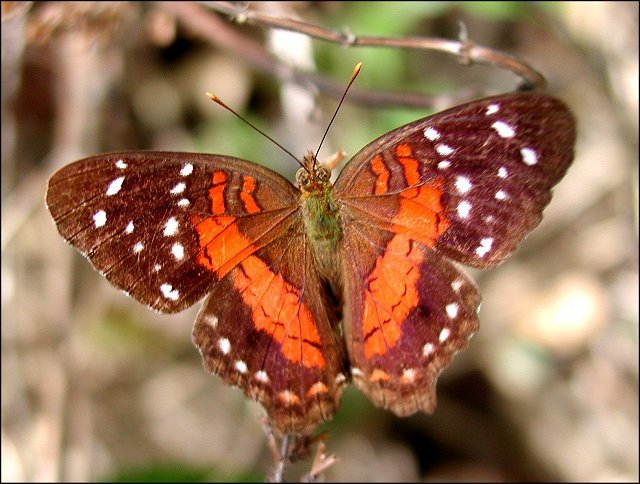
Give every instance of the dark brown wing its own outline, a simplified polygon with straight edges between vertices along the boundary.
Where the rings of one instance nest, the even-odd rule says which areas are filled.
[[[291,216],[297,209],[297,191],[293,185],[278,174],[252,163],[238,159],[213,155],[163,152],[125,152],[103,154],[78,161],[62,168],[50,178],[46,198],[47,206],[61,235],[91,261],[94,267],[112,283],[145,305],[162,312],[176,312],[190,306],[203,297],[213,286],[237,261],[287,231],[287,225],[294,220]],[[216,254],[210,265],[202,264],[209,252]],[[204,250],[203,237],[207,237],[208,247]]]
[[[542,211],[551,199],[551,188],[562,178],[572,161],[576,122],[566,107],[558,100],[542,94],[516,93],[480,100],[444,111],[389,132],[366,146],[348,162],[336,183],[335,191],[343,232],[343,275],[345,283],[345,333],[354,381],[374,402],[404,416],[419,410],[430,412],[435,408],[435,385],[437,377],[456,352],[462,349],[478,326],[477,311],[481,298],[476,288],[449,258],[475,267],[492,267],[506,259],[542,218]]]
[[[278,433],[310,434],[320,423],[331,418],[337,409],[343,387],[346,383],[346,354],[340,334],[336,329],[336,315],[317,274],[311,250],[300,224],[285,237],[280,237],[246,258],[227,274],[215,287],[200,311],[194,329],[194,340],[201,352],[206,367],[230,383],[240,387],[250,397],[259,401],[266,408],[273,429]]]
[[[276,173],[244,160],[213,155],[152,152],[128,152],[99,155],[68,165],[52,176],[47,193],[47,205],[62,236],[79,250],[108,280],[142,303],[162,312],[180,311],[210,293],[196,321],[193,336],[208,370],[238,387],[265,407],[275,433],[309,433],[321,422],[331,417],[337,409],[342,388],[346,381],[344,344],[334,329],[337,313],[331,308],[319,280],[307,240],[302,231],[297,188]]]
[[[417,411],[432,412],[436,404],[435,385],[440,372],[449,364],[454,354],[466,348],[468,340],[478,328],[477,312],[481,296],[472,281],[456,266],[427,247],[403,234],[390,234],[371,227],[364,222],[352,220],[344,238],[345,292],[348,296],[344,311],[345,334],[352,367],[353,382],[377,405],[391,410],[399,416],[411,415]]]
[[[476,267],[492,267],[503,261],[541,221],[543,210],[551,199],[551,189],[563,177],[572,161],[575,138],[575,120],[562,101],[541,93],[513,93],[481,100],[458,106],[391,131],[366,146],[348,162],[335,184],[335,193],[345,212],[367,218],[375,225],[394,232],[404,232],[454,260]]]

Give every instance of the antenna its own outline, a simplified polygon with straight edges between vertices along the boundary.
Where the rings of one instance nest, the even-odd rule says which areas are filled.
[[[206,91],[206,95],[213,101],[236,116],[237,117],[272,142],[290,156],[303,168],[308,171],[307,166],[299,160],[288,150],[275,140],[242,116],[227,105],[214,94]],[[321,140],[313,160],[313,167],[314,169],[318,154],[332,124],[335,119],[348,91],[358,75],[361,69],[362,64],[360,61],[355,67],[350,80],[328,125]]]
[[[214,94],[207,92],[206,94],[210,99],[229,111],[240,119],[259,133],[271,141],[277,146],[290,156],[301,166],[305,168],[304,164],[297,159],[292,153],[271,137],[264,132],[228,106],[222,101]]]
[[[346,88],[345,89],[340,101],[324,133],[314,157],[314,167],[322,145],[325,139],[332,124],[335,119],[342,104],[345,98],[347,93],[361,70],[362,62],[358,62],[353,71],[352,76]]]

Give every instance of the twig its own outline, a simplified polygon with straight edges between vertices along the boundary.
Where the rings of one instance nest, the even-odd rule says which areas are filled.
[[[284,474],[286,467],[286,465],[289,460],[289,451],[290,435],[287,434],[281,439],[280,444],[280,449],[278,462],[271,477],[270,483],[271,482],[279,483],[284,482]]]
[[[544,88],[546,83],[544,77],[525,62],[515,56],[474,44],[468,38],[464,28],[460,39],[456,41],[444,39],[420,37],[409,38],[405,37],[399,38],[357,36],[351,33],[342,33],[293,19],[277,17],[253,10],[248,9],[230,2],[205,2],[209,8],[234,17],[237,22],[270,28],[276,28],[305,34],[317,39],[340,44],[346,46],[377,47],[395,47],[407,49],[430,50],[447,53],[458,57],[463,64],[476,63],[492,65],[512,72],[522,78],[529,87]]]
[[[454,54],[463,62],[472,61],[491,64],[500,67],[508,65],[513,72],[523,72],[521,76],[530,84],[539,87],[544,86],[545,82],[543,77],[523,62],[511,56],[466,42],[439,39],[417,38],[390,39],[381,37],[357,37],[350,34],[343,34],[294,20],[275,17],[248,10],[227,2],[207,2],[207,7],[235,17],[236,21],[281,28],[310,35],[315,38],[336,42],[342,45],[397,47],[419,49],[437,50]],[[275,58],[258,42],[250,39],[237,31],[209,10],[191,2],[156,2],[157,6],[175,17],[191,32],[212,43],[241,57],[258,69],[271,75],[284,82],[292,81],[302,85],[312,85],[326,95],[339,98],[344,88],[344,83],[334,81],[324,76],[294,69]],[[355,87],[350,91],[349,102],[367,105],[376,105],[401,106],[415,108],[432,108],[436,102],[442,100],[442,96],[432,96],[422,93],[404,93],[363,89]]]
[[[310,451],[310,447],[314,444],[318,445],[310,470],[300,478],[300,482],[314,482],[332,465],[339,460],[334,454],[328,455],[325,454],[326,446],[325,442],[329,436],[326,432],[322,432],[314,437],[297,436],[288,434],[281,438],[276,437],[269,424],[268,420],[264,417],[261,421],[268,440],[268,445],[274,460],[274,465],[273,470],[267,477],[267,482],[276,483],[280,483],[284,482],[284,476],[286,469],[287,463],[300,461],[308,457]]]
[[[338,461],[338,458],[333,454],[327,456],[324,452],[326,448],[324,441],[320,441],[318,444],[317,450],[313,461],[311,470],[301,478],[301,482],[316,482],[321,475],[333,464]]]
[[[223,21],[216,15],[198,5],[188,2],[158,2],[156,5],[174,16],[187,28],[193,33],[225,50],[232,52],[237,56],[242,57],[256,68],[273,76],[284,82],[292,81],[302,85],[312,85],[325,94],[337,98],[341,96],[344,89],[344,83],[334,81],[326,77],[313,73],[296,70],[281,62],[270,54],[259,42],[254,41],[239,33],[227,23]],[[421,94],[385,92],[354,88],[350,91],[349,102],[367,105],[389,105],[419,108],[431,108],[437,97]]]

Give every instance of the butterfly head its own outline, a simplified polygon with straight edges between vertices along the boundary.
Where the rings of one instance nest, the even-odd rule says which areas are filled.
[[[330,180],[331,174],[330,169],[318,162],[315,156],[312,152],[308,152],[304,157],[303,167],[299,169],[296,175],[296,181],[300,190],[304,194],[311,194],[324,191],[331,186]]]

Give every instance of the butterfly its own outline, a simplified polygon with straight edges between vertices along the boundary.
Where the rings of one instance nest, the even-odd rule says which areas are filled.
[[[206,296],[193,327],[193,339],[207,369],[263,405],[274,433],[307,435],[337,412],[343,387],[352,382],[376,405],[402,416],[435,410],[437,377],[478,328],[479,289],[457,264],[490,269],[505,260],[540,222],[554,185],[564,176],[573,159],[575,120],[563,102],[542,93],[510,93],[467,103],[404,125],[379,137],[352,157],[332,184],[330,170],[308,154],[294,184],[273,171],[251,162],[222,155],[167,152],[117,152],[88,157],[61,168],[50,178],[45,201],[61,235],[78,250],[114,285],[148,307],[167,314],[184,310]]]

